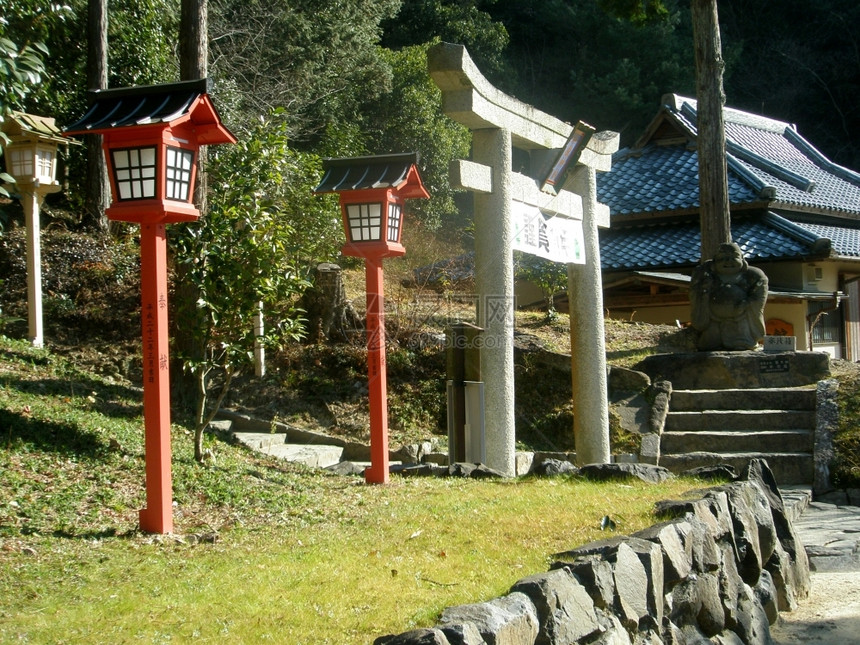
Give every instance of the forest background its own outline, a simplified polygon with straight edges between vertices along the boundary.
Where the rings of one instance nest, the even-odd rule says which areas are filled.
[[[428,237],[443,241],[445,251],[460,252],[471,249],[471,197],[451,190],[446,172],[451,159],[469,157],[469,132],[441,113],[441,95],[427,74],[426,49],[439,40],[463,44],[483,74],[499,89],[556,117],[621,133],[622,146],[631,144],[654,115],[665,92],[696,96],[690,1],[669,0],[193,0],[208,16],[208,74],[223,122],[238,136],[238,145],[211,147],[207,164],[209,193],[204,216],[195,224],[171,227],[175,329],[193,330],[194,338],[177,338],[176,356],[196,380],[183,389],[205,391],[214,369],[225,384],[247,359],[254,341],[251,320],[262,302],[267,313],[267,341],[275,347],[308,334],[301,324],[301,297],[317,262],[338,261],[342,235],[335,198],[313,196],[323,158],[416,151],[421,155],[421,175],[432,199],[413,201],[403,244],[419,259],[439,260],[416,253]],[[860,24],[860,6],[852,0],[719,0],[726,105],[797,124],[800,133],[834,161],[851,168],[860,168],[860,47],[856,25]],[[87,108],[87,11],[99,0],[52,3],[36,0],[5,0],[0,17],[0,118],[11,108],[56,118],[61,127],[77,120]],[[189,0],[111,0],[107,3],[108,87],[164,83],[180,80],[181,8]],[[136,241],[133,226],[113,226],[106,238],[104,214],[87,208],[85,146],[74,146],[64,155],[65,192],[48,198],[45,220],[89,237],[90,256],[65,239],[61,244],[77,274],[96,274],[101,284],[129,279]],[[0,202],[0,248],[0,287],[13,292],[15,269],[1,260],[16,256],[14,230],[24,223],[18,202]],[[563,280],[564,269],[542,264],[529,275],[551,289],[554,277]],[[62,306],[81,309],[82,297],[53,293],[54,320]],[[94,324],[105,337],[118,333],[113,323]]]
[[[215,80],[213,94],[225,124],[246,141],[262,119],[282,124],[291,149],[320,156],[351,156],[417,149],[423,155],[422,172],[434,199],[421,207],[420,220],[434,230],[443,222],[460,224],[469,207],[454,201],[446,177],[448,159],[467,154],[468,136],[439,112],[439,93],[427,76],[423,52],[437,40],[464,44],[484,75],[504,92],[568,122],[585,121],[600,129],[621,132],[623,146],[630,144],[656,112],[662,93],[696,95],[689,2],[674,0],[443,0],[208,0],[209,34],[209,76]],[[797,124],[800,132],[834,161],[851,168],[860,167],[860,44],[855,26],[860,23],[860,7],[849,0],[802,1],[720,0],[718,4],[724,58],[727,105]],[[22,48],[42,42],[47,52],[37,86],[26,94],[3,91],[2,106],[55,117],[61,126],[77,120],[86,109],[87,0],[59,4],[33,0],[7,0],[0,16],[0,36]],[[180,0],[111,0],[108,4],[108,87],[115,87],[178,81]],[[79,165],[71,158],[71,200],[81,199]]]

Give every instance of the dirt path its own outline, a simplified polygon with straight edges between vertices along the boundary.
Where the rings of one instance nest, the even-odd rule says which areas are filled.
[[[860,572],[856,571],[846,572],[813,572],[811,580],[811,590],[809,598],[801,603],[800,607],[794,612],[782,612],[777,624],[771,627],[774,645],[849,645],[860,644]]]

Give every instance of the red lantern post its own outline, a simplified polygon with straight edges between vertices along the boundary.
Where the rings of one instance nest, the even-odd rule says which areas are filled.
[[[200,215],[193,203],[197,151],[201,145],[235,143],[236,139],[222,124],[208,94],[208,80],[95,91],[87,114],[66,130],[67,135],[101,134],[111,182],[113,203],[106,211],[108,219],[139,223],[141,227],[141,278],[146,486],[147,508],[140,510],[140,527],[144,532],[169,533],[173,530],[170,427],[167,260],[166,224],[196,220]]]
[[[387,399],[387,372],[386,368],[383,258],[403,255],[405,250],[401,243],[404,200],[408,198],[429,198],[417,169],[418,155],[414,153],[323,160],[325,175],[313,193],[338,193],[347,240],[342,250],[343,255],[365,258],[367,312],[366,316],[371,445],[371,466],[365,472],[366,483],[387,483],[389,478]]]

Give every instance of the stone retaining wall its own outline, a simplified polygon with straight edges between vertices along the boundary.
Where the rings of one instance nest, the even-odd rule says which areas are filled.
[[[604,645],[771,644],[770,629],[781,611],[792,611],[809,590],[809,564],[767,462],[754,459],[738,481],[703,491],[700,499],[660,502],[657,507],[665,521],[630,536],[616,536],[556,555],[549,571],[519,580],[505,596],[486,602],[447,608],[436,627],[377,638],[374,645],[523,645],[600,644]]]

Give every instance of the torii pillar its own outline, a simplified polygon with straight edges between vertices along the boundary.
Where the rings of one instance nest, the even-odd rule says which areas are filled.
[[[597,133],[582,153],[569,181],[553,196],[541,192],[536,178],[512,172],[512,147],[528,150],[538,163],[566,145],[574,127],[500,92],[482,76],[462,45],[442,43],[428,50],[429,73],[441,90],[443,109],[450,118],[470,128],[473,136],[473,161],[457,160],[451,165],[451,185],[475,192],[475,275],[478,292],[478,325],[484,329],[481,370],[486,385],[485,398],[486,455],[487,465],[509,476],[515,476],[514,362],[513,357],[514,297],[513,253],[516,230],[513,224],[513,207],[530,208],[582,221],[586,254],[584,267],[569,264],[571,312],[571,337],[577,462],[582,463],[605,463],[610,461],[605,349],[597,228],[609,225],[608,208],[596,202],[596,191],[590,188],[596,171],[609,171],[612,153],[618,149],[618,134],[605,132]],[[563,189],[573,181],[575,192]],[[578,324],[573,324],[576,305]]]

